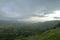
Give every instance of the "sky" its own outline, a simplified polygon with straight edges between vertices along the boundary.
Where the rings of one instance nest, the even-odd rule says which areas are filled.
[[[60,20],[60,0],[0,0],[0,20],[14,20],[19,21],[32,22],[40,22],[47,21],[56,20]]]

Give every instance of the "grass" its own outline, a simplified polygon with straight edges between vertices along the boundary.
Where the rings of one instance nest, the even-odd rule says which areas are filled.
[[[59,28],[53,29],[48,30],[42,33],[43,34],[38,34],[27,37],[24,38],[24,37],[21,38],[17,37],[16,40],[60,40],[60,26]]]

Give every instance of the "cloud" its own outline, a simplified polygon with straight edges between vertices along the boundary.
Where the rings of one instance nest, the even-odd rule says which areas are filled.
[[[52,14],[45,15],[45,16],[52,17],[60,17],[60,10],[56,10],[52,12]]]
[[[60,13],[59,15],[60,11],[60,4],[59,6],[60,2],[59,0],[0,0],[0,7],[1,5],[0,10],[0,19],[12,20],[16,20],[21,21],[21,20],[26,21],[44,21],[53,20],[57,17],[60,17]],[[56,10],[57,10],[57,11],[56,12]]]
[[[52,13],[44,15],[45,16],[47,17],[41,17],[35,16],[34,18],[34,16],[23,20],[25,21],[29,21],[36,22],[40,22],[41,20],[41,22],[54,20],[60,20],[60,10],[56,10],[52,12]]]
[[[31,18],[24,19],[24,21],[33,22],[42,22],[46,21],[55,20],[53,18],[45,17],[29,17]]]

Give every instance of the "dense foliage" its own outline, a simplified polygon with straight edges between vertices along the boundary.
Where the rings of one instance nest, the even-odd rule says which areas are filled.
[[[26,23],[0,23],[0,40],[48,40],[47,36],[51,37],[52,34],[55,33],[56,35],[52,36],[53,38],[55,38],[54,36],[58,36],[59,37],[58,35],[59,35],[59,29],[56,29],[57,26],[59,27],[60,26],[60,23],[58,25],[56,25],[55,21],[54,23],[53,22],[51,23],[50,21],[49,23],[46,22],[45,23],[26,24]],[[47,32],[44,32],[50,29],[55,28],[52,30]],[[58,31],[56,31],[56,34],[55,31],[52,31],[55,30],[55,29],[58,30]],[[50,40],[50,37],[49,40]],[[47,24],[49,24],[47,25]],[[55,23],[55,24],[54,23]],[[58,33],[57,32],[58,32]],[[55,39],[54,39],[55,40]]]

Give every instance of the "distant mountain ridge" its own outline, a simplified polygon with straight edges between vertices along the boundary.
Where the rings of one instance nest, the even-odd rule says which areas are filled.
[[[25,22],[27,23],[23,22],[19,22],[12,20],[14,21],[10,20],[11,21],[4,20],[0,20],[0,25],[1,23],[4,24],[4,23],[6,24],[10,23],[9,24],[13,23],[20,24],[18,25],[22,24],[26,27],[27,25],[27,27],[31,27],[32,29],[32,26],[35,28],[43,30],[41,29],[44,29],[54,27],[59,23],[60,23],[60,20],[48,21],[35,23],[29,23]]]

